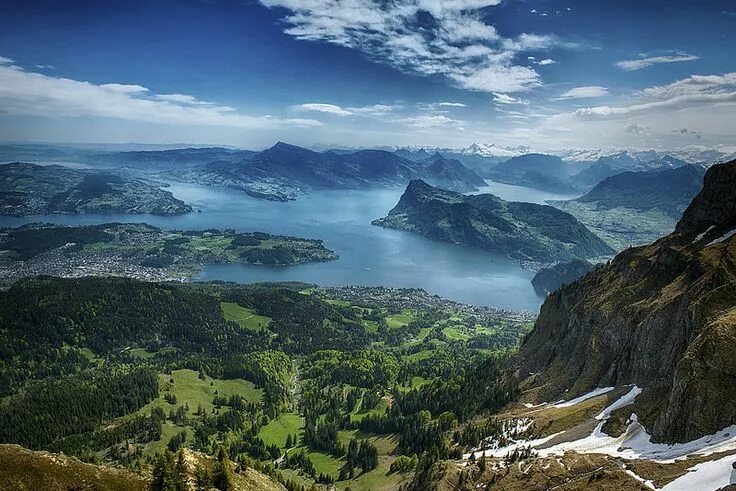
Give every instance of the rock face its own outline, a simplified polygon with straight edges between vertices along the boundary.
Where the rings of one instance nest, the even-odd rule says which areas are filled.
[[[387,217],[373,221],[374,225],[415,232],[430,239],[477,247],[503,254],[518,260],[548,263],[588,257],[605,256],[613,253],[612,249],[569,214],[548,206],[528,203],[508,202],[490,194],[467,196],[433,187],[420,180],[412,180],[394,209],[390,211]]]
[[[736,165],[736,161],[712,167],[707,173],[703,189],[684,214],[674,233],[650,245],[623,251],[610,264],[551,294],[542,307],[535,327],[520,349],[520,371],[531,399],[554,400],[569,390],[566,396],[573,397],[600,386],[635,384],[645,389],[632,408],[657,442],[689,441],[736,423],[736,237]]]
[[[594,269],[595,266],[586,260],[577,259],[569,262],[560,263],[548,268],[544,268],[537,272],[532,281],[536,293],[541,296],[545,296],[561,287],[565,284],[571,283]]]
[[[704,227],[716,226],[736,215],[736,173],[734,169],[736,165],[736,160],[726,164],[714,165],[706,172],[703,189],[693,200],[686,210],[676,228],[676,232],[685,232]]]

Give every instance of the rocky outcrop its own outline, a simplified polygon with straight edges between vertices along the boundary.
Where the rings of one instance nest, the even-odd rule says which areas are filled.
[[[635,384],[645,389],[640,400],[655,400],[640,417],[657,441],[689,441],[736,423],[736,233],[736,162],[712,167],[706,174],[704,188],[685,213],[674,233],[650,245],[623,251],[610,264],[551,294],[542,307],[535,327],[520,349],[520,369],[529,399],[554,400],[560,396],[573,397],[600,386]]]
[[[686,210],[676,228],[676,232],[683,232],[697,230],[717,225],[736,215],[736,160],[726,164],[714,165],[705,173],[703,189],[693,200]]]
[[[594,269],[594,265],[587,261],[582,259],[576,259],[571,261],[557,264],[553,266],[539,270],[532,279],[532,283],[536,293],[543,297],[556,290],[565,284],[571,283]]]
[[[603,256],[613,253],[612,249],[571,215],[549,206],[528,203],[508,202],[490,194],[467,196],[433,187],[420,180],[412,180],[394,209],[390,211],[387,217],[373,221],[374,225],[414,232],[430,239],[480,248],[506,255],[516,260],[543,263],[551,263],[579,258]]]

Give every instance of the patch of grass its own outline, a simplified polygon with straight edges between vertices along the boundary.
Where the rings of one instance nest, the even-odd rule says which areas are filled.
[[[312,451],[308,451],[307,454],[314,465],[315,470],[317,475],[323,473],[331,476],[336,479],[338,478],[340,469],[343,465],[342,460],[322,452]]]
[[[387,325],[389,329],[405,326],[415,319],[415,317],[412,312],[408,310],[404,310],[401,314],[393,314],[386,317]]]
[[[258,436],[263,440],[266,445],[276,444],[283,450],[288,435],[298,434],[300,441],[302,436],[301,431],[302,419],[297,413],[283,413],[278,418],[271,421],[265,426],[260,429]]]
[[[411,380],[411,388],[416,388],[431,382],[431,379],[429,379],[419,376],[413,376]]]
[[[128,349],[129,354],[135,357],[143,359],[149,359],[154,357],[156,353],[150,352],[144,348],[133,348],[129,350]]]
[[[259,330],[263,328],[267,329],[271,319],[270,317],[262,316],[256,314],[250,309],[241,306],[236,303],[226,302],[221,302],[221,308],[224,318],[229,321],[234,321],[241,325],[242,328],[253,330]]]
[[[195,414],[199,406],[208,414],[212,413],[214,407],[212,403],[215,393],[228,397],[233,394],[240,395],[250,402],[260,402],[263,395],[262,389],[257,389],[252,382],[241,379],[225,380],[213,379],[207,376],[204,380],[200,379],[196,371],[185,369],[173,371],[171,375],[165,374],[159,374],[160,393],[158,397],[136,412],[120,419],[124,419],[143,414],[149,415],[154,407],[161,407],[167,415],[172,410],[176,411],[180,406],[189,405],[188,418],[197,418]],[[179,427],[168,421],[162,426],[162,439],[157,442],[149,442],[145,447],[148,452],[162,451],[172,436],[183,429],[188,433],[187,443],[192,442],[192,430],[190,426]],[[165,394],[172,394],[176,396],[177,404],[169,404],[164,398]],[[169,381],[173,379],[173,384]]]
[[[402,356],[402,358],[406,360],[411,362],[418,361],[430,358],[434,354],[434,350],[430,349],[425,349],[409,355]]]
[[[447,338],[451,340],[455,340],[466,341],[472,337],[465,332],[466,328],[459,326],[453,327],[448,327],[442,330]]]
[[[384,398],[377,403],[376,407],[367,411],[361,411],[359,408],[359,412],[355,413],[351,415],[351,421],[355,422],[360,421],[368,415],[381,415],[385,414],[385,411],[388,406],[388,401]]]
[[[403,475],[397,473],[389,474],[389,470],[391,463],[396,458],[392,457],[379,457],[379,464],[377,468],[366,473],[358,475],[353,480],[340,481],[335,484],[338,489],[344,489],[349,488],[354,491],[386,491],[398,489],[400,484],[409,478],[410,474]]]

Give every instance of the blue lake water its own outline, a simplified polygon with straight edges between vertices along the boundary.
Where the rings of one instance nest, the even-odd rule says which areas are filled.
[[[320,191],[311,193],[291,202],[270,202],[252,198],[239,191],[186,184],[174,183],[169,189],[177,197],[192,205],[197,212],[175,217],[162,217],[147,215],[53,215],[17,218],[0,216],[0,226],[12,226],[34,221],[74,225],[110,222],[145,222],[166,229],[191,230],[211,228],[230,228],[239,231],[255,231],[322,239],[327,247],[335,251],[340,257],[338,261],[283,267],[226,264],[206,266],[195,280],[224,280],[244,283],[295,280],[330,286],[357,285],[423,288],[431,293],[462,302],[519,310],[537,310],[542,301],[534,292],[530,281],[534,274],[504,257],[479,250],[431,241],[410,233],[380,228],[370,224],[371,220],[384,216],[397,202],[402,193],[402,189],[358,191]],[[502,185],[502,189],[494,188],[493,193],[507,199],[538,201],[541,192],[516,186]]]

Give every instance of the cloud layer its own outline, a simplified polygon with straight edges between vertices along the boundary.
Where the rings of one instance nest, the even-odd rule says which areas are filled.
[[[388,64],[404,71],[425,75],[443,75],[460,87],[477,91],[510,93],[524,91],[541,85],[540,75],[532,68],[515,62],[515,56],[523,51],[547,49],[564,44],[554,36],[523,33],[514,38],[504,38],[490,25],[483,21],[485,9],[498,5],[501,0],[399,0],[388,2],[377,0],[260,0],[267,7],[284,7],[292,13],[283,18],[287,26],[284,32],[301,40],[322,41],[358,50],[375,61]],[[540,65],[552,64],[553,60],[545,59]]]
[[[287,126],[318,126],[323,124],[313,119],[279,119],[266,116],[252,116],[241,114],[231,107],[200,100],[192,96],[183,94],[155,94],[141,85],[112,83],[98,84],[51,76],[25,70],[12,64],[12,60],[4,58],[0,62],[0,113],[14,115],[52,117],[94,117],[113,118],[135,121],[178,125],[217,126],[243,128],[277,128]]]

